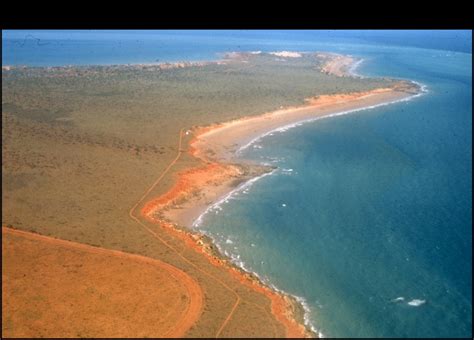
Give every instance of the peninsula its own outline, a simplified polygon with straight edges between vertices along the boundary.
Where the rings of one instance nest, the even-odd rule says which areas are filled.
[[[25,67],[2,67],[2,169],[3,301],[2,336],[64,336],[121,337],[125,336],[256,337],[311,337],[321,335],[305,319],[305,308],[291,295],[275,291],[222,255],[210,239],[199,232],[199,218],[214,204],[244,183],[275,170],[269,166],[236,160],[235,155],[272,131],[311,120],[327,118],[407,99],[421,93],[420,85],[404,80],[358,77],[351,73],[358,60],[352,57],[320,52],[252,52],[227,53],[219,61],[106,66],[29,68]],[[85,312],[91,305],[96,306],[89,318]],[[123,295],[124,290],[141,293]]]

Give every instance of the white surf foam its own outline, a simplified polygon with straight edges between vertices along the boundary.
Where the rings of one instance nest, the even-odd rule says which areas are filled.
[[[291,176],[295,175],[298,173],[294,171],[294,170],[290,168],[290,169],[283,168],[279,170],[282,175]]]
[[[224,254],[232,263],[236,265],[242,269],[246,272],[255,275],[260,281],[268,286],[273,290],[281,294],[289,296],[293,296],[297,301],[303,307],[304,315],[304,325],[308,328],[320,338],[324,338],[323,333],[315,327],[311,320],[311,311],[310,307],[305,298],[292,294],[290,294],[280,289],[273,284],[267,276],[263,276],[247,267],[246,263],[241,259],[239,254],[235,254],[223,249],[214,235],[204,230],[203,233],[209,237],[216,246],[220,252]],[[251,243],[251,247],[255,247],[255,244]],[[261,264],[264,264],[264,261],[261,261]]]
[[[311,312],[311,310],[308,303],[307,302],[304,298],[299,296],[293,295],[298,302],[302,305],[304,312],[304,322],[305,326],[311,329],[311,331],[318,335],[319,338],[324,338],[324,336],[322,332],[315,327],[312,323],[310,318]]]
[[[404,297],[398,297],[396,298],[391,300],[391,302],[399,302],[404,301]]]
[[[241,192],[247,193],[249,188],[257,181],[267,176],[271,175],[275,173],[276,169],[272,171],[250,179],[231,191],[227,194],[211,205],[207,207],[207,209],[196,218],[192,224],[192,227],[198,227],[202,224],[203,218],[206,214],[212,211],[218,212],[223,210],[221,206],[223,203],[229,202],[229,200],[235,198],[235,196]]]
[[[364,59],[361,59],[359,60],[353,64],[351,66],[348,71],[349,74],[354,77],[362,78],[366,78],[366,77],[359,74],[355,72],[358,67],[364,62]]]
[[[409,301],[407,304],[411,306],[417,307],[422,305],[422,304],[426,303],[426,300],[416,299],[412,299],[414,300]]]

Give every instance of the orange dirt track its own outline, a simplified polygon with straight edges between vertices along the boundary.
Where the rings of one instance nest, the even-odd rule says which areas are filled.
[[[83,335],[104,337],[113,336],[135,336],[144,332],[143,336],[166,337],[183,337],[186,332],[200,317],[203,305],[203,295],[199,284],[188,275],[175,267],[158,260],[114,250],[105,249],[8,228],[2,227],[3,268],[2,279],[3,315],[12,316],[2,328],[2,336],[37,336],[36,331],[40,330],[41,336],[74,336]],[[105,302],[88,301],[89,297],[75,293],[86,284],[90,290],[96,287],[103,288],[104,283],[114,288],[102,290],[101,298],[106,298]],[[30,324],[16,323],[16,315],[23,320],[27,312],[31,312],[28,306],[20,306],[15,302],[24,303],[25,295],[29,297],[28,305],[36,299],[40,299],[39,307],[33,308],[35,314]],[[142,319],[153,322],[146,331],[133,317],[159,310],[160,303],[164,312],[151,315],[141,315]],[[110,305],[110,311],[118,315],[89,315],[89,311],[83,308],[103,308]],[[158,288],[146,290],[141,287],[148,280],[161,280],[155,283],[168,289],[164,292]],[[89,321],[87,331],[78,319],[83,315],[103,318],[98,326],[98,320]],[[122,271],[121,275],[99,279],[101,269],[118,268],[111,273]],[[59,277],[54,274],[72,265],[75,269],[73,273]],[[123,287],[116,287],[118,283],[129,284],[129,288],[136,290],[122,296]],[[54,255],[55,263],[42,259],[46,253]],[[47,308],[63,309],[63,313],[50,313]],[[61,323],[51,319],[52,314],[60,315]],[[120,313],[126,314],[129,308],[135,310],[125,318]],[[59,302],[49,300],[59,296],[65,299]],[[27,265],[20,267],[14,265],[17,260]],[[19,269],[26,270],[22,277],[18,277]],[[177,295],[165,297],[163,293]],[[84,273],[87,268],[92,268],[92,271]],[[73,265],[75,258],[78,264]],[[83,277],[85,282],[80,282]],[[122,307],[121,311],[116,307]]]
[[[236,290],[232,288],[216,277],[202,269],[185,257],[176,249],[152,230],[139,220],[138,216],[145,217],[146,220],[159,225],[176,237],[183,239],[189,247],[206,255],[209,261],[217,266],[222,266],[222,262],[210,255],[201,247],[196,244],[196,240],[189,236],[189,234],[176,233],[172,225],[164,221],[156,219],[150,216],[150,213],[156,209],[159,204],[169,201],[169,196],[174,197],[176,193],[182,192],[179,190],[171,190],[171,193],[153,199],[147,202],[141,210],[137,217],[136,210],[145,200],[151,192],[179,159],[183,153],[188,152],[193,156],[200,159],[209,165],[203,169],[212,169],[219,166],[208,161],[204,158],[196,154],[196,150],[191,146],[186,150],[182,148],[183,140],[183,133],[184,127],[179,131],[178,150],[176,157],[168,166],[152,185],[148,189],[141,198],[129,211],[129,217],[139,224],[145,230],[184,260],[186,262],[205,275],[212,278],[226,288],[229,292],[235,296],[235,301],[226,318],[214,337],[218,338],[225,327],[232,318],[238,306],[243,300]],[[240,272],[229,266],[225,266],[239,282],[251,287],[256,291],[263,293],[270,298],[272,306],[272,315],[285,327],[286,333],[286,337],[291,338],[307,337],[308,334],[303,325],[297,323],[292,316],[288,315],[288,311],[290,304],[281,296],[267,288],[256,284]],[[190,172],[197,171],[197,169],[189,169],[185,172]],[[212,128],[208,127],[201,130],[200,133]],[[196,134],[193,139],[195,140]]]
[[[130,218],[137,222],[137,223],[154,237],[161,242],[167,247],[173,251],[186,262],[191,265],[199,271],[204,274],[212,277],[221,284],[233,294],[237,298],[233,306],[225,320],[218,331],[215,336],[217,338],[220,334],[231,318],[235,310],[241,301],[241,297],[237,293],[237,292],[222,281],[203,270],[190,261],[185,257],[177,250],[173,247],[167,242],[155,233],[143,223],[135,215],[135,211],[147,196],[156,186],[163,178],[171,168],[178,160],[181,156],[182,153],[187,151],[182,149],[182,145],[183,133],[184,128],[182,128],[179,133],[178,148],[178,152],[176,157],[168,166],[152,185],[151,185],[138,202],[130,209],[129,214]]]

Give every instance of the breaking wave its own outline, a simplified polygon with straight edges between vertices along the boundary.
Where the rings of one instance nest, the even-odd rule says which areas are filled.
[[[426,303],[426,300],[416,299],[412,299],[414,300],[409,301],[407,304],[411,306],[417,307],[422,305],[422,304]]]
[[[209,206],[203,213],[199,215],[193,223],[191,227],[198,227],[202,224],[204,216],[213,210],[217,213],[222,210],[222,204],[227,202],[231,199],[235,198],[235,196],[241,192],[247,193],[249,188],[257,181],[267,176],[274,174],[276,171],[276,169],[272,171],[250,179],[237,187],[224,196],[214,203]]]

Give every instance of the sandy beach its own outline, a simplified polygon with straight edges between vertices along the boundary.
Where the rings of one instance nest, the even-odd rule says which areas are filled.
[[[343,94],[325,95],[305,99],[306,105],[294,107],[288,107],[275,111],[205,127],[197,127],[181,132],[186,135],[193,134],[193,139],[182,150],[202,161],[200,166],[182,171],[178,174],[173,187],[164,194],[147,202],[141,210],[142,215],[148,219],[167,227],[170,232],[186,239],[191,247],[208,255],[212,262],[217,265],[223,265],[243,282],[252,285],[256,289],[265,293],[272,300],[272,310],[275,315],[286,327],[288,336],[318,336],[307,327],[303,327],[303,310],[293,297],[285,296],[277,293],[265,286],[253,275],[245,272],[218,253],[210,240],[193,229],[193,223],[213,204],[226,196],[239,185],[273,170],[273,168],[249,163],[236,163],[234,158],[236,154],[266,134],[278,129],[311,120],[320,119],[404,100],[419,93],[420,89],[418,85],[407,81],[400,81],[390,88],[381,88],[370,91]],[[337,73],[346,72],[349,60],[345,58],[336,58],[326,71]],[[184,226],[192,229],[183,230]]]
[[[309,120],[319,119],[396,101],[415,95],[416,88],[412,85],[404,82],[393,88],[382,88],[371,91],[346,94],[326,95],[307,99],[307,104],[303,106],[286,108],[256,116],[237,120],[213,126],[201,128],[197,127],[186,132],[191,133],[195,136],[189,144],[188,152],[202,161],[202,166],[184,171],[178,174],[176,184],[165,194],[147,203],[146,213],[185,227],[192,227],[193,223],[209,206],[227,194],[240,184],[250,179],[272,170],[272,168],[253,164],[235,164],[234,156],[241,150],[249,146],[259,138],[277,129]]]

